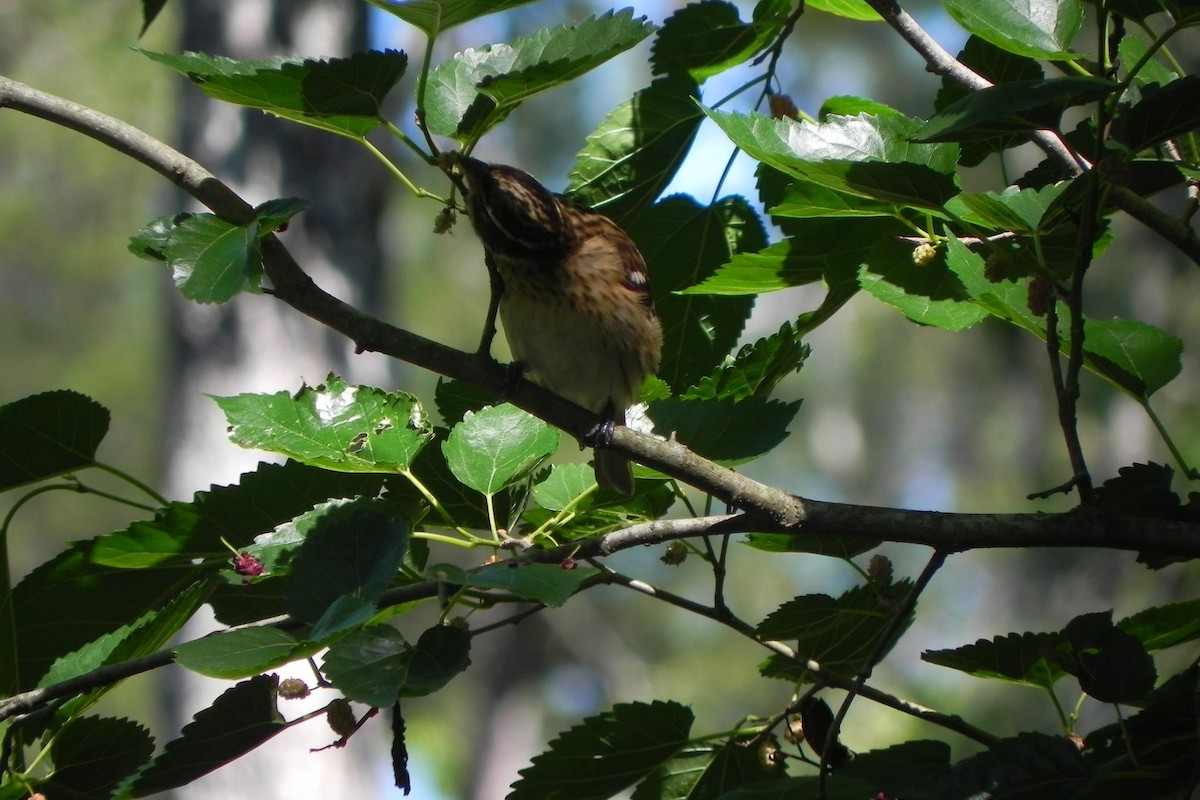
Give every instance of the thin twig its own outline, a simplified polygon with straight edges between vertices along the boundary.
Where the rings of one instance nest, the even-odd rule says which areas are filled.
[[[611,582],[721,623],[775,653],[798,663],[823,684],[849,691],[854,683],[843,675],[824,669],[818,662],[806,658],[780,642],[762,639],[749,624],[732,614],[708,607],[656,587],[642,580],[631,578],[615,571],[605,565],[597,565]],[[990,747],[997,741],[997,737],[970,724],[956,716],[946,715],[865,685],[857,687],[859,696],[958,733],[965,737]]]
[[[903,631],[907,619],[914,611],[919,598],[935,575],[945,563],[947,554],[941,551],[935,551],[887,627],[877,639],[871,652],[860,668],[853,685],[846,695],[826,735],[823,751],[820,755],[820,765],[817,796],[823,798],[829,769],[828,757],[838,739],[841,727],[851,705],[873,673],[873,669],[891,649]]]
[[[942,76],[967,89],[974,91],[989,88],[993,84],[956,59],[930,36],[895,0],[867,0],[868,4],[924,59],[930,72]],[[1114,187],[1109,196],[1113,204],[1152,230],[1200,267],[1200,235],[1187,223],[1172,218],[1126,187]],[[1052,131],[1039,130],[1031,133],[1031,141],[1071,176],[1078,176],[1091,166],[1086,162],[1082,163]]]

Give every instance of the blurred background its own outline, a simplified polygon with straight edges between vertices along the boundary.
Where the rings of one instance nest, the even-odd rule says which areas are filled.
[[[266,296],[241,296],[223,308],[181,302],[164,271],[127,253],[125,240],[147,220],[193,206],[150,171],[83,137],[17,113],[0,111],[0,403],[56,388],[84,392],[114,411],[100,457],[176,498],[235,480],[261,458],[228,442],[223,419],[206,394],[293,390],[335,371],[351,380],[411,391],[430,404],[436,376],[352,348]],[[342,55],[371,46],[403,49],[419,64],[424,37],[355,0],[175,0],[141,40],[141,3],[0,0],[0,73],[124,119],[195,157],[254,203],[278,196],[307,196],[313,204],[287,231],[284,242],[326,290],[404,327],[459,348],[475,347],[488,297],[481,252],[465,221],[449,236],[431,236],[437,203],[415,199],[354,144],[250,111],[208,103],[194,87],[130,49],[195,50],[238,57]],[[1026,494],[1060,484],[1069,476],[1041,343],[992,320],[960,335],[918,326],[862,295],[811,336],[812,357],[780,391],[805,401],[784,446],[743,469],[752,477],[811,498],[945,511],[1017,512],[1062,510],[1065,498],[1029,502]],[[556,733],[615,702],[664,698],[692,705],[700,732],[734,728],[746,716],[770,716],[788,703],[790,686],[758,678],[755,666],[766,654],[722,628],[614,587],[574,597],[565,614],[543,614],[475,643],[472,668],[437,696],[405,704],[415,798],[497,798]],[[1055,710],[1038,692],[998,686],[919,661],[919,653],[1015,631],[1059,629],[1076,614],[1112,609],[1118,619],[1150,604],[1188,598],[1197,569],[1182,565],[1151,573],[1125,553],[998,550],[954,556],[922,600],[917,623],[877,673],[876,686],[1002,734],[1056,726]],[[832,94],[867,95],[915,116],[929,116],[938,80],[883,23],[853,23],[813,11],[804,15],[779,64],[783,89],[810,115]],[[375,720],[340,750],[307,754],[335,737],[317,721],[291,731],[258,752],[178,793],[179,798],[227,797],[252,781],[259,798],[327,796],[391,797],[386,725]],[[588,76],[526,102],[477,151],[483,158],[519,165],[559,190],[584,139],[616,104],[649,83],[649,40]],[[1088,304],[1094,317],[1131,316],[1197,342],[1200,294],[1179,288],[1195,269],[1140,228],[1122,221],[1114,244],[1089,277]],[[816,556],[771,557],[734,545],[727,593],[734,612],[753,623],[795,594],[843,592],[858,580],[848,565]],[[1086,376],[1081,427],[1090,468],[1098,483],[1134,461],[1172,462],[1139,405]],[[95,498],[54,493],[23,507],[10,532],[14,581],[70,541],[124,527],[134,516]],[[114,692],[107,710],[143,717],[152,706],[160,744],[225,687],[172,670]],[[544,1],[452,29],[436,43],[435,64],[468,47],[503,41],[612,7],[592,0]],[[847,721],[842,739],[859,751],[914,737],[948,739],[962,755],[969,742],[859,700]],[[1200,453],[1196,355],[1185,349],[1183,375],[1155,396],[1155,409],[1187,455]],[[703,601],[710,594],[711,572],[697,560],[667,568],[648,550],[615,556],[613,567]],[[670,191],[710,201],[732,147],[710,122]],[[820,286],[762,296],[744,338],[752,342],[820,302]],[[947,50],[957,52],[966,36],[933,1],[906,5]],[[445,180],[389,141],[377,140],[417,184],[442,192]],[[410,133],[415,65],[392,99],[392,118]],[[745,67],[711,79],[703,89],[708,102],[724,96],[757,74]],[[755,196],[751,161],[739,158],[719,193]],[[885,546],[900,576],[920,572],[926,550]],[[994,158],[965,177],[969,188],[1002,188]],[[659,24],[684,2],[637,1],[635,9]],[[1008,174],[1017,176],[1041,157],[1023,149],[1009,156]],[[1086,704],[1082,730],[1093,728],[1106,712]],[[405,616],[401,628],[414,639],[421,627]],[[736,2],[747,20],[754,2]]]

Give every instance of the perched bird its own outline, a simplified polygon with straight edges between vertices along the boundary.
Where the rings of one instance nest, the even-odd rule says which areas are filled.
[[[552,192],[524,171],[455,154],[450,165],[461,173],[467,190],[466,203],[472,225],[483,245],[488,266],[500,280],[499,314],[511,351],[528,376],[555,393],[603,417],[606,423],[598,432],[595,468],[598,484],[632,494],[633,480],[629,462],[603,447],[605,435],[611,436],[612,424],[625,424],[625,415],[645,379],[659,368],[663,333],[652,306],[644,259],[629,236],[606,216]]]

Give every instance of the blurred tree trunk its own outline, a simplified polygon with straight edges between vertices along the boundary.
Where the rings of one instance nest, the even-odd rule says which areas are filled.
[[[378,236],[387,176],[363,149],[351,141],[250,110],[211,101],[191,86],[182,89],[180,147],[255,204],[277,197],[303,197],[313,203],[280,235],[291,252],[319,283],[348,302],[369,307],[379,295],[381,256]],[[165,438],[172,495],[183,496],[213,482],[235,482],[239,473],[253,469],[261,454],[239,450],[220,433],[226,425],[208,395],[298,389],[303,381],[318,383],[332,370],[353,380],[386,383],[386,375],[365,375],[363,364],[383,364],[382,360],[352,359],[352,345],[266,296],[241,296],[223,307],[189,304],[173,293],[170,320],[171,344],[168,429]],[[310,57],[337,57],[367,48],[367,4],[349,0],[190,0],[183,6],[182,49],[238,58],[258,58],[295,53]],[[251,791],[256,798],[369,797],[391,782],[387,748],[384,723],[369,726],[347,749],[309,755],[307,748],[327,745],[337,737],[317,719],[278,737],[270,745],[178,792],[179,797],[246,797]],[[178,695],[166,706],[182,718],[170,721],[176,730],[226,686],[213,681],[184,679],[167,690]],[[294,700],[283,709],[289,719],[309,709]],[[331,700],[326,696],[313,698],[313,707]]]

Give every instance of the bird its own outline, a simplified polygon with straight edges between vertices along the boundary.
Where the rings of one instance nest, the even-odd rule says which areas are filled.
[[[615,425],[623,423],[643,384],[660,367],[663,333],[652,303],[644,258],[629,235],[608,217],[575,200],[550,191],[527,172],[511,166],[489,163],[455,152],[448,159],[452,173],[463,178],[467,214],[483,248],[493,280],[494,300],[512,354],[526,378],[603,418],[588,440],[596,445],[594,466],[598,485],[630,495],[635,491],[631,467],[626,459],[606,449]],[[490,349],[490,333],[486,329],[481,349]]]

